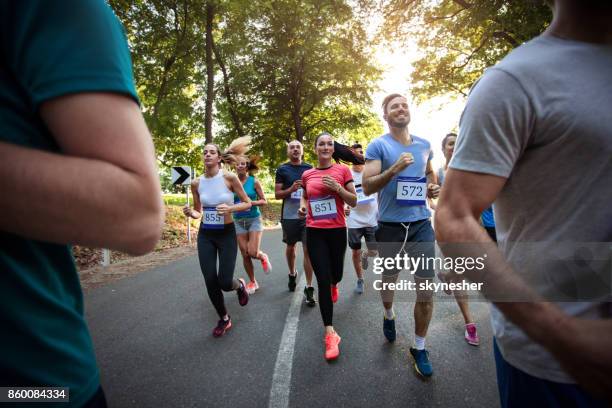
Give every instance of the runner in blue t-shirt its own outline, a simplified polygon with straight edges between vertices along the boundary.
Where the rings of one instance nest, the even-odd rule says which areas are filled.
[[[410,134],[407,127],[410,120],[407,99],[399,94],[391,94],[384,99],[382,106],[385,119],[389,127],[389,132],[371,142],[366,151],[366,164],[362,182],[365,195],[378,192],[379,206],[378,228],[376,234],[380,256],[384,258],[394,258],[405,253],[412,257],[420,257],[431,258],[435,257],[434,235],[430,220],[431,213],[426,204],[427,197],[436,198],[440,188],[434,183],[435,175],[432,169],[431,160],[433,156],[430,144],[427,140]],[[425,339],[433,310],[432,291],[417,289],[417,300],[414,307],[415,325],[415,346],[409,350],[414,358],[416,371],[425,377],[432,376],[432,369],[425,346]],[[381,290],[385,313],[383,324],[383,332],[388,341],[393,342],[396,337],[392,290]],[[412,272],[417,284],[433,279],[434,275],[433,268],[421,267]],[[383,271],[382,284],[395,283],[400,271],[396,269]]]

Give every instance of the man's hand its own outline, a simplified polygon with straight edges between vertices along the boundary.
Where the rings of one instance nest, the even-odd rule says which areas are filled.
[[[581,386],[595,394],[612,401],[612,353],[610,347],[610,339],[612,335],[612,320],[606,319],[583,319],[568,316],[558,327],[556,336],[550,335],[551,343],[555,339],[551,350],[563,367]]]
[[[291,186],[291,192],[295,192],[296,191],[300,188],[302,187],[302,180],[300,179],[295,181],[294,182]]]
[[[400,156],[396,162],[391,166],[391,170],[394,174],[398,174],[405,169],[405,168],[414,163],[414,158],[412,154],[407,152],[403,152]]]
[[[192,211],[188,204],[183,207],[183,212],[185,216],[189,217],[194,218],[192,215]]]
[[[345,205],[344,210],[345,216],[349,216],[351,212],[351,207]]]
[[[298,215],[301,219],[305,218],[307,214],[307,210],[305,206],[304,208],[303,206],[298,209]]]
[[[436,184],[430,183],[429,183],[427,187],[427,197],[433,199],[438,198],[440,191],[440,186]]]

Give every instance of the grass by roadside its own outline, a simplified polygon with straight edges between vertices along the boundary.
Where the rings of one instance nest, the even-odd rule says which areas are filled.
[[[154,251],[159,252],[188,245],[187,236],[187,220],[181,211],[185,203],[185,196],[178,194],[170,194],[164,196],[166,215],[166,219],[162,233],[162,236]],[[77,267],[81,271],[101,264],[103,255],[101,249],[73,246],[73,253]],[[268,205],[261,207],[264,227],[269,228],[275,227],[279,223],[281,206],[282,202],[271,197],[268,199]],[[131,258],[129,255],[116,251],[111,251],[111,264],[115,263]],[[199,220],[190,219],[192,243],[195,245],[199,224]]]

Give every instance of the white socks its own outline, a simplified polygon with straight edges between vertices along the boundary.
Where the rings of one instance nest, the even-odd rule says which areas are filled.
[[[417,335],[415,335],[415,348],[418,350],[424,350],[425,348],[425,342],[426,338],[425,337],[421,337]]]
[[[390,309],[385,309],[384,315],[387,320],[393,320],[395,317],[394,311],[392,306]]]

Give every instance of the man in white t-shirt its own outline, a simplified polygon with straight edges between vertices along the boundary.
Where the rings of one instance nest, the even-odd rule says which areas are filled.
[[[348,244],[352,251],[352,257],[353,263],[358,280],[355,290],[356,293],[362,294],[364,290],[363,270],[368,269],[368,257],[373,257],[377,255],[376,246],[375,232],[377,225],[378,206],[376,193],[368,196],[364,194],[362,184],[362,176],[364,165],[353,164],[351,170],[357,194],[357,206],[354,208],[347,207],[346,211],[348,215],[347,221],[348,233]],[[360,144],[356,143],[351,146],[354,152],[362,156],[364,151]],[[361,246],[362,237],[365,239],[367,250],[362,251]]]

